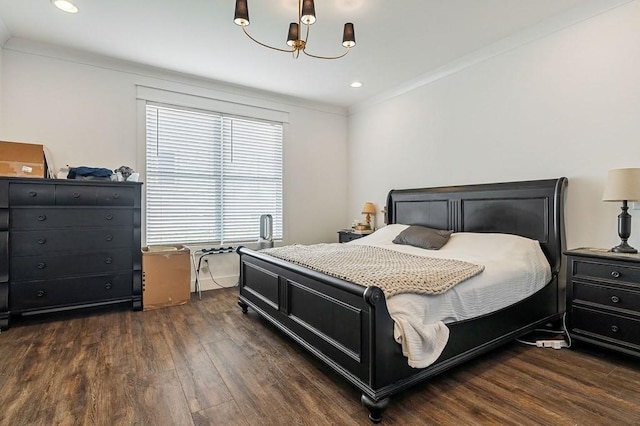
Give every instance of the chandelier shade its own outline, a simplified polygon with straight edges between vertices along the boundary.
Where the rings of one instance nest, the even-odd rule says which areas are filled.
[[[246,27],[250,25],[249,14],[247,0],[236,0],[234,19],[234,23],[242,27],[243,32],[253,41],[262,46],[273,50],[292,53],[295,59],[301,52],[308,56],[321,59],[337,59],[345,56],[356,44],[354,27],[354,23],[345,23],[344,25],[342,45],[346,50],[341,54],[333,56],[323,56],[312,54],[306,51],[309,34],[310,30],[310,26],[316,22],[316,16],[314,0],[298,0],[297,18],[297,22],[290,23],[286,43],[289,49],[285,49],[273,46],[259,41],[248,33]]]
[[[249,17],[247,1],[245,0],[237,0],[236,3],[234,21],[237,25],[243,26],[247,26],[250,24]]]

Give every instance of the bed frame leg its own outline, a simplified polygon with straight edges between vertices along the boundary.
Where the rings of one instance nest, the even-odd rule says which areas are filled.
[[[248,312],[248,305],[240,300],[236,303],[242,308],[242,312],[245,314],[249,313]]]
[[[374,423],[380,423],[382,420],[382,414],[387,407],[389,403],[389,398],[386,398],[376,401],[372,399],[366,394],[362,394],[361,398],[361,402],[369,411],[369,419]]]

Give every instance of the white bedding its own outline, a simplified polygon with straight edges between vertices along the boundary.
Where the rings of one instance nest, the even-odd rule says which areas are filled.
[[[393,224],[382,228],[372,234],[347,243],[376,246],[421,256],[461,260],[485,266],[485,271],[457,285],[442,295],[400,294],[387,299],[387,307],[395,323],[394,338],[402,344],[403,352],[408,358],[410,367],[423,368],[436,361],[448,341],[449,331],[445,324],[484,315],[506,307],[526,298],[542,288],[551,278],[550,266],[537,241],[518,236],[505,234],[454,233],[446,244],[439,250],[427,250],[411,246],[395,244],[391,242],[407,225]]]

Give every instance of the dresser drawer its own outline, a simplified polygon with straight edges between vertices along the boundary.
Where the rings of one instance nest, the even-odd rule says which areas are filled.
[[[575,260],[573,263],[573,268],[572,275],[597,280],[601,280],[603,279],[618,282],[640,283],[640,268],[633,268],[612,263],[600,262],[598,263],[580,260]]]
[[[132,295],[132,278],[130,274],[109,275],[41,281],[33,281],[21,283],[11,283],[9,292],[10,302],[13,311],[19,311],[58,307],[64,305],[70,305],[82,303],[93,303],[127,297]]]
[[[55,202],[55,189],[53,185],[49,185],[24,183],[9,184],[9,205],[53,205]]]
[[[97,190],[97,205],[126,206],[134,206],[135,195],[134,188],[125,186],[120,186],[98,187]]]
[[[10,252],[11,256],[26,256],[67,251],[93,251],[104,249],[131,248],[133,241],[133,231],[129,228],[99,228],[97,229],[82,229],[68,230],[64,229],[50,230],[44,229],[40,230],[16,231],[12,233]]]
[[[571,312],[571,331],[575,333],[585,335],[594,334],[609,339],[616,340],[624,344],[626,342],[635,345],[640,349],[640,320],[635,319],[619,315],[599,312],[593,310],[573,306]]]
[[[131,270],[133,265],[133,251],[129,249],[116,249],[85,253],[71,253],[31,256],[18,256],[10,258],[11,276],[11,281],[22,281],[82,275],[94,275],[116,271]]]
[[[55,197],[57,205],[96,205],[96,200],[97,192],[95,187],[83,185],[56,185],[56,195]]]
[[[124,208],[117,208],[109,209],[105,207],[95,208],[57,208],[35,207],[28,207],[26,208],[14,208],[10,210],[10,225],[12,229],[27,228],[31,229],[64,227],[73,228],[84,227],[127,226],[131,227],[133,224],[133,210]]]
[[[617,309],[623,309],[631,311],[640,311],[640,292],[637,292],[609,286],[573,281],[573,303],[588,302],[598,304]]]

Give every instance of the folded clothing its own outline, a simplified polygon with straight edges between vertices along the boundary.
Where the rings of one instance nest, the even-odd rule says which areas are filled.
[[[81,166],[81,167],[70,168],[66,179],[76,179],[85,177],[102,178],[109,178],[113,173],[110,169]]]

